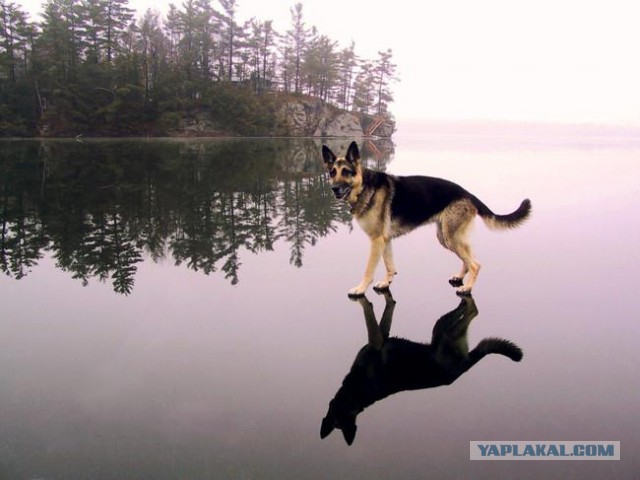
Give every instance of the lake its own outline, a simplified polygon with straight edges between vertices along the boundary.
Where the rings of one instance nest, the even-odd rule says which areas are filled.
[[[634,136],[612,134],[483,132],[479,135],[446,130],[394,137],[394,143],[366,141],[361,148],[366,164],[393,174],[426,174],[459,182],[499,214],[513,211],[526,196],[532,200],[533,216],[519,229],[492,233],[478,220],[471,238],[482,269],[471,299],[460,299],[446,281],[459,267],[457,258],[439,246],[432,224],[393,242],[398,274],[391,288],[393,298],[368,290],[366,300],[351,301],[345,293],[359,281],[367,257],[368,239],[351,220],[347,207],[333,199],[321,161],[320,141],[308,139],[2,141],[0,163],[0,417],[0,479],[346,479],[435,478],[440,479],[639,478],[640,404],[638,270],[640,266],[640,141]],[[621,441],[621,461],[469,461],[470,441],[572,441]],[[524,353],[519,362],[497,353],[458,371],[466,353],[487,338],[502,339]],[[437,349],[457,381],[443,381],[429,354]],[[328,141],[334,151],[343,153],[351,139]]]

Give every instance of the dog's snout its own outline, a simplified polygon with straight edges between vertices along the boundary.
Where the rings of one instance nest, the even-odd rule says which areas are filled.
[[[331,186],[331,189],[334,195],[337,199],[341,199],[346,197],[349,194],[351,187],[347,184],[342,183],[338,183]]]

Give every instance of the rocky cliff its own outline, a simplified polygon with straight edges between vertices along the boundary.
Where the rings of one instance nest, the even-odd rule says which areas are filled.
[[[313,98],[294,98],[290,97],[286,99],[276,99],[272,125],[265,130],[260,132],[257,136],[325,137],[359,137],[370,136],[384,138],[390,138],[395,130],[395,123],[389,116],[381,116],[377,117],[344,111]],[[171,136],[194,137],[243,136],[235,132],[222,122],[215,120],[207,109],[202,109],[195,112],[178,116],[176,124],[166,132]]]
[[[316,99],[301,99],[286,100],[279,107],[277,113],[279,128],[285,131],[292,136],[335,137],[359,137],[371,135],[381,137],[390,137],[395,129],[395,123],[389,117],[379,118],[347,112],[334,107]]]

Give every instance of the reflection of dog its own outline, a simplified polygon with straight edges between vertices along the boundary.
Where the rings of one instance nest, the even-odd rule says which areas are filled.
[[[386,267],[386,278],[375,285],[376,289],[388,288],[396,272],[392,256],[391,239],[432,221],[437,224],[437,236],[442,246],[454,252],[464,262],[461,271],[449,280],[452,286],[459,287],[458,294],[470,294],[481,265],[474,258],[466,238],[467,231],[477,213],[489,228],[502,229],[518,227],[528,216],[531,208],[531,202],[526,198],[515,212],[505,215],[497,215],[476,197],[458,185],[443,179],[421,176],[394,176],[365,168],[361,163],[357,144],[352,141],[344,158],[339,158],[325,145],[322,149],[323,159],[331,178],[332,189],[337,199],[344,199],[350,204],[352,213],[361,227],[371,239],[371,248],[364,276],[359,284],[348,293],[352,295],[362,295],[370,284],[381,255]],[[463,280],[469,272],[468,282],[463,285]]]
[[[384,291],[386,305],[381,321],[377,323],[372,305],[363,295],[357,300],[363,308],[368,334],[368,343],[358,353],[351,369],[332,401],[321,426],[321,438],[324,438],[337,428],[341,430],[347,443],[351,445],[355,437],[357,415],[375,402],[397,392],[429,388],[451,384],[486,355],[492,353],[504,355],[514,361],[522,360],[522,350],[511,341],[495,338],[484,338],[473,350],[469,351],[467,336],[467,328],[478,312],[472,296],[464,296],[459,306],[439,319],[433,329],[431,344],[423,344],[389,336],[395,303],[388,289]]]

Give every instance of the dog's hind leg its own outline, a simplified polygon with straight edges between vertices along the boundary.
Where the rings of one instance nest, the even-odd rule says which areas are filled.
[[[374,290],[380,291],[383,290],[388,290],[390,285],[394,278],[397,273],[393,259],[393,255],[392,251],[391,240],[389,239],[386,243],[382,256],[386,269],[386,276],[384,280],[377,282],[374,286]]]
[[[451,238],[445,233],[447,229],[443,225],[439,224],[437,231],[437,237],[441,245],[448,250],[453,251],[453,242]],[[460,272],[452,276],[448,281],[452,287],[462,287],[463,285],[464,278],[468,272],[467,264],[463,261],[462,266]]]
[[[375,270],[387,243],[384,238],[382,236],[371,239],[371,244],[369,256],[364,275],[360,283],[349,291],[348,296],[355,297],[363,295],[370,284],[372,283]]]
[[[480,265],[474,257],[472,253],[469,244],[464,240],[454,244],[451,249],[463,262],[463,266],[459,276],[460,282],[458,290],[457,288],[457,293],[461,295],[466,295],[470,294],[478,275],[480,269]],[[462,280],[468,272],[468,278],[464,285]],[[450,283],[455,286],[452,280],[451,278]]]
[[[480,265],[474,257],[467,240],[467,234],[477,211],[473,205],[466,201],[460,201],[451,205],[441,213],[438,223],[438,229],[437,233],[438,239],[443,246],[456,254],[462,261],[462,266],[460,272],[449,279],[449,283],[453,286],[458,288],[457,293],[463,295],[470,294],[472,288],[477,278],[478,273],[480,269]],[[465,285],[464,278],[469,274],[468,282]]]

